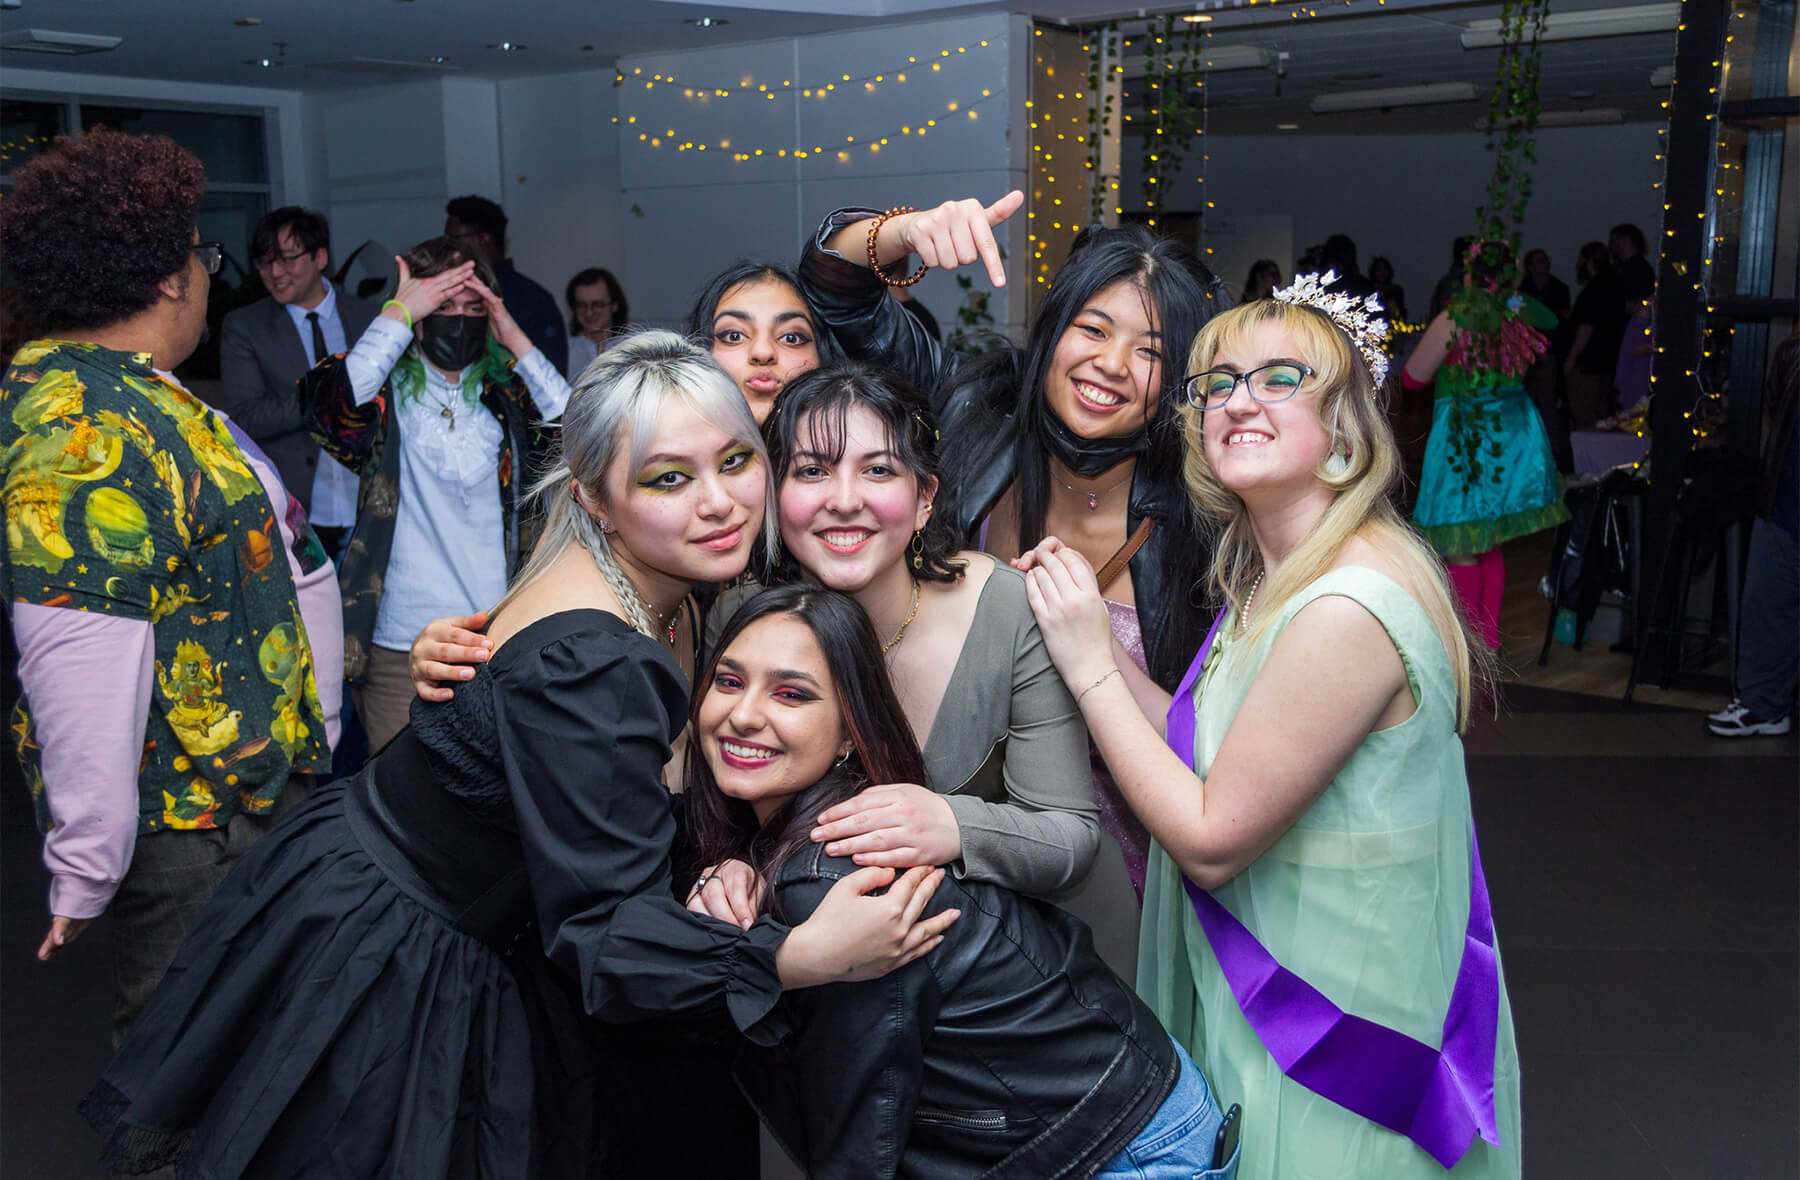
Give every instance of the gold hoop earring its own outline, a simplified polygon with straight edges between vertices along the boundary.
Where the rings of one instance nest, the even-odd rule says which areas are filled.
[[[915,570],[921,569],[923,565],[924,544],[921,531],[916,531],[910,545],[912,555],[911,564]]]

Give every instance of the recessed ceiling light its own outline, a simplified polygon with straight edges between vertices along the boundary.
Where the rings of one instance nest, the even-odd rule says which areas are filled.
[[[587,53],[595,52],[595,46],[591,44],[585,44],[580,47],[580,52]]]
[[[233,22],[236,27],[255,27],[259,26],[263,23],[262,18],[247,16],[238,18]]]
[[[451,59],[445,55],[431,55],[424,58],[428,64],[440,65],[449,63]]]
[[[520,51],[527,48],[525,44],[509,41],[503,41],[495,43],[489,43],[486,48],[507,52]]]
[[[697,28],[705,29],[724,26],[730,23],[727,18],[709,17],[696,18],[686,22]]]
[[[266,57],[247,59],[243,63],[265,69],[277,67],[280,63],[274,59]]]
[[[1278,130],[1290,131],[1299,129],[1298,123],[1280,123],[1276,125]]]
[[[1209,14],[1195,13],[1182,16],[1181,21],[1188,23],[1210,23],[1215,19]]]

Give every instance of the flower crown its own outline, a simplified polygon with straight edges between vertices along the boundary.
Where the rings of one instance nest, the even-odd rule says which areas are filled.
[[[1291,285],[1272,294],[1274,299],[1290,304],[1311,307],[1325,314],[1347,335],[1363,357],[1378,389],[1385,380],[1389,363],[1385,348],[1389,327],[1388,322],[1379,315],[1384,309],[1377,295],[1358,296],[1326,289],[1338,279],[1333,269],[1321,273],[1297,275]]]

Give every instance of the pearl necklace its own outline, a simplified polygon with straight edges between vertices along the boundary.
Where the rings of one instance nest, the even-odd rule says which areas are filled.
[[[901,642],[910,624],[916,616],[920,602],[920,588],[918,582],[915,578],[912,582],[911,603],[909,613],[891,639],[883,645],[882,653],[884,657],[896,646]]]
[[[1257,592],[1262,582],[1265,571],[1259,571],[1245,599],[1238,618],[1237,630],[1241,635],[1247,628],[1248,619]]]

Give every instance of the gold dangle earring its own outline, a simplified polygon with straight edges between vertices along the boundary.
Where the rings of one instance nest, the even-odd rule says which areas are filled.
[[[921,569],[923,565],[924,544],[922,537],[922,531],[916,531],[910,545],[912,555],[911,563],[915,571]]]

